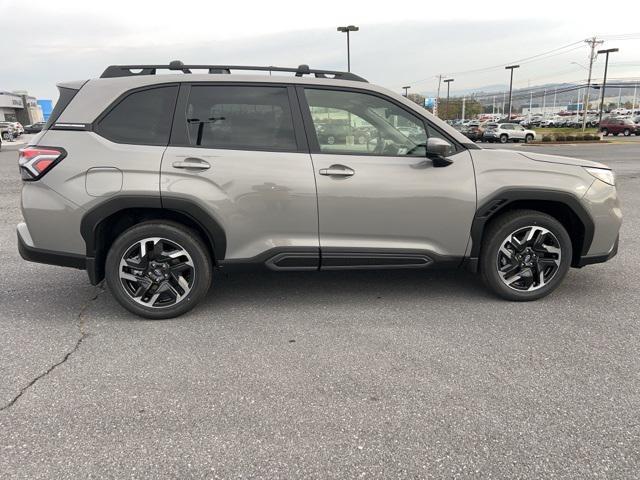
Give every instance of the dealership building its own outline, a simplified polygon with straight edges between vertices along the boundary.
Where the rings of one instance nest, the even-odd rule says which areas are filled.
[[[42,109],[39,105],[37,99],[29,95],[24,91],[20,91],[8,92],[0,90],[0,121],[17,121],[24,125],[27,125],[44,120]]]

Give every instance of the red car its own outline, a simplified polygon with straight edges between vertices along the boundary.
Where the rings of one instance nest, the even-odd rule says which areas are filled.
[[[607,117],[603,118],[599,126],[599,130],[604,136],[608,136],[611,132],[615,137],[619,134],[623,134],[624,136],[628,136],[632,134],[640,135],[640,125],[635,123],[632,119],[626,118]]]

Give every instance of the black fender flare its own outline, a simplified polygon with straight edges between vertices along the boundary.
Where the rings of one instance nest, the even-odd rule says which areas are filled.
[[[477,210],[472,222],[471,233],[472,246],[469,256],[471,260],[479,258],[483,234],[486,226],[490,219],[494,217],[515,201],[549,201],[562,204],[569,208],[581,222],[584,228],[584,237],[580,257],[586,256],[592,243],[595,227],[592,217],[581,203],[579,198],[569,192],[541,188],[537,189],[528,189],[507,187],[497,191],[482,203]]]
[[[86,245],[86,256],[93,259],[96,255],[97,241],[97,231],[102,221],[121,211],[133,209],[155,209],[176,212],[186,216],[200,226],[202,230],[206,233],[217,261],[224,260],[226,252],[227,241],[225,232],[218,222],[199,205],[194,201],[182,198],[162,195],[146,195],[142,196],[132,195],[118,195],[104,201],[87,211],[82,218],[80,228],[81,233]]]

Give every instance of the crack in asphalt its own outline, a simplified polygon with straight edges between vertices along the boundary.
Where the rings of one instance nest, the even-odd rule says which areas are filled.
[[[105,290],[99,285],[98,285],[94,296],[85,302],[80,309],[77,316],[78,328],[80,335],[72,349],[69,350],[60,361],[52,365],[45,371],[31,380],[26,386],[22,387],[18,393],[7,403],[0,407],[0,412],[4,411],[10,408],[33,386],[40,380],[47,376],[57,368],[65,363],[79,348],[88,335],[85,327],[86,325],[84,317],[85,312],[91,303],[97,299]]]

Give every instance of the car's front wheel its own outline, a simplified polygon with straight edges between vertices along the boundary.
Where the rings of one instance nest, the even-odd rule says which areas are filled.
[[[212,263],[207,249],[197,233],[182,225],[172,222],[147,221],[129,228],[116,239],[108,253],[105,266],[106,280],[110,290],[120,304],[133,313],[151,319],[163,319],[176,317],[192,309],[206,294],[211,284],[212,270]]]
[[[609,132],[608,129],[604,128],[600,130],[602,131],[600,132],[604,135],[602,136],[608,136]]]
[[[560,283],[570,267],[572,255],[571,239],[563,225],[554,218],[544,213],[532,210],[515,210],[499,217],[490,224],[483,240],[480,262],[480,272],[487,286],[498,295],[508,300],[517,301],[527,301],[541,298],[553,291]]]
[[[529,134],[528,133],[525,137],[525,143],[529,143],[533,141],[533,135]]]

